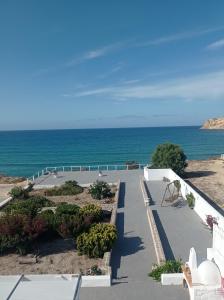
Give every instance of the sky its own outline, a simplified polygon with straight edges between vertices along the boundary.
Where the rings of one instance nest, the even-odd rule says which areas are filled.
[[[0,130],[86,128],[168,126],[176,126],[199,125],[208,118],[224,116],[224,0],[169,0],[115,0],[111,1],[99,0],[19,0],[0,0]]]

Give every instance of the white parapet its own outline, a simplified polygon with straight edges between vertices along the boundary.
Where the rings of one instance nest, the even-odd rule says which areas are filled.
[[[169,178],[170,173],[170,169],[154,169],[146,167],[144,167],[144,177],[146,181],[155,181],[153,180],[158,181],[159,179],[159,181],[163,180],[164,177],[168,177]]]
[[[181,273],[171,273],[169,274],[162,274],[161,277],[161,284],[164,285],[182,285],[183,283],[183,274]]]
[[[101,275],[91,276],[82,276],[82,287],[107,287],[111,286],[111,275],[109,274],[105,275]]]

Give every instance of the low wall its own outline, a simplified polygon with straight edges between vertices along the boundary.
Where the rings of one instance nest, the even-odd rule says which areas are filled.
[[[140,177],[140,186],[142,193],[144,201],[145,206],[148,206],[150,204],[151,200],[151,199],[146,190],[145,181],[144,182],[144,177]]]
[[[164,285],[182,285],[183,283],[183,273],[170,273],[166,274],[162,274],[161,277],[161,284]]]
[[[111,286],[111,267],[110,265],[111,261],[112,249],[111,251],[104,253],[104,258],[103,256],[104,264],[104,269],[108,272],[106,275],[94,276],[89,276],[92,277],[97,277],[94,286]],[[116,226],[117,214],[117,210],[119,201],[120,189],[120,184],[121,186],[120,180],[117,184],[117,190],[115,196],[115,203],[114,207],[112,211],[110,223],[111,224]],[[88,285],[85,285],[86,287],[89,286],[89,287],[92,286],[93,288],[93,285],[89,285],[94,283],[94,280],[90,278],[88,281]]]
[[[100,275],[92,276],[90,275],[86,276],[82,276],[82,280],[81,287],[107,287],[111,286],[111,275],[109,274],[105,275]]]
[[[162,180],[164,176],[165,177],[168,177],[170,173],[170,169],[152,169],[145,167],[144,168],[144,177],[146,181],[148,181],[153,180],[151,181],[158,180]]]
[[[163,264],[166,260],[162,244],[159,233],[157,227],[152,211],[150,207],[147,207],[147,215],[149,223],[151,233],[153,241],[153,243],[156,255],[157,263],[159,265]]]
[[[195,203],[194,210],[205,223],[206,217],[207,215],[211,215],[216,218],[219,224],[223,229],[224,227],[224,215],[219,208],[215,209],[215,203],[214,206],[211,204],[204,198],[192,187],[184,180],[176,174],[173,170],[169,169],[149,169],[145,167],[144,170],[144,176],[146,180],[163,180],[163,177],[167,177],[170,181],[179,180],[181,185],[181,193],[184,199],[186,200],[186,195],[190,193],[194,195],[195,199]]]

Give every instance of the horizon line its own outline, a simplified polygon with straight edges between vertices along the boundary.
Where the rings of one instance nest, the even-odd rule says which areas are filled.
[[[133,126],[127,127],[107,127],[85,128],[56,128],[32,129],[7,129],[1,130],[0,128],[0,132],[12,132],[37,131],[54,131],[73,130],[97,130],[116,129],[134,129],[153,128],[167,128],[186,127],[200,127],[203,125],[199,124],[201,125],[181,125],[157,126],[139,126],[131,127]]]

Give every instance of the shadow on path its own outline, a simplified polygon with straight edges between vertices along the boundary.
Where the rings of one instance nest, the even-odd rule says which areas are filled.
[[[168,239],[166,233],[164,229],[161,221],[157,211],[156,210],[152,210],[153,215],[155,220],[156,225],[157,225],[158,232],[160,236],[161,241],[165,256],[166,259],[169,260],[174,260],[175,258],[172,250]]]
[[[125,185],[125,184],[126,183],[122,182],[120,184],[120,190],[119,197],[118,208],[123,208],[125,204],[125,188],[126,190]]]
[[[121,279],[119,278],[118,277],[118,270],[120,269],[121,263],[121,258],[127,256],[131,255],[145,248],[141,238],[137,236],[127,236],[127,235],[132,233],[133,232],[124,233],[124,214],[125,213],[121,212],[117,214],[117,220],[118,238],[112,252],[111,264],[112,268],[112,278],[117,279]]]

